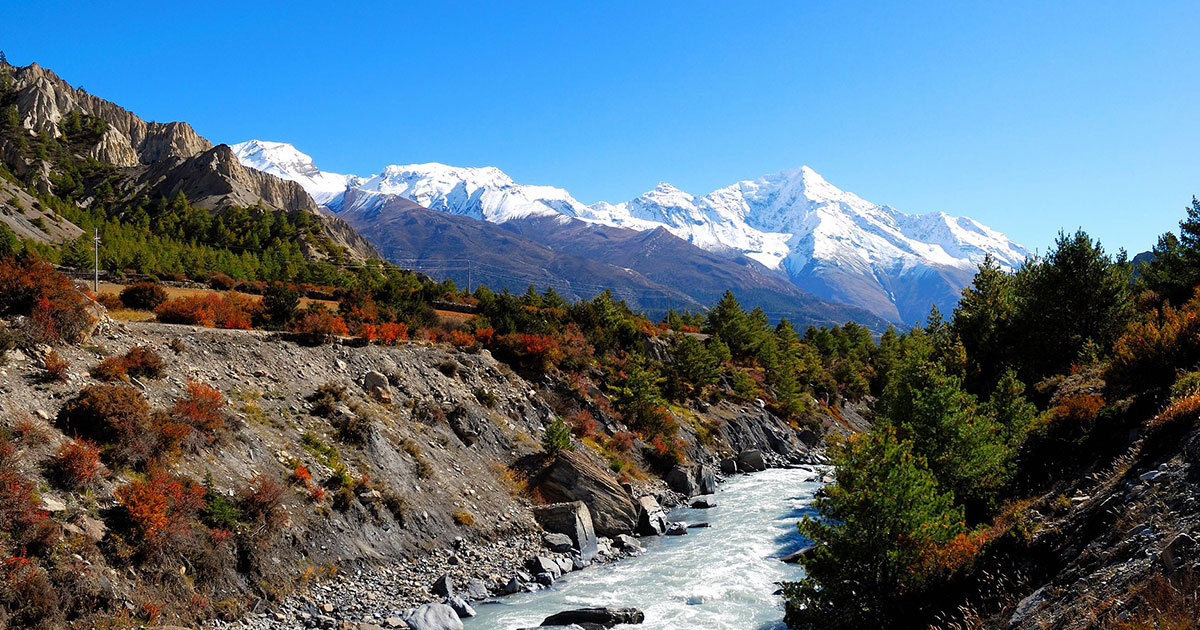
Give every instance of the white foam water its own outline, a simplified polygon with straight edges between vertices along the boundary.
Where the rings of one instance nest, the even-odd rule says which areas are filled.
[[[716,508],[704,510],[681,509],[671,512],[671,520],[691,523],[710,522],[712,527],[691,529],[686,536],[640,539],[647,549],[642,555],[567,575],[547,590],[514,595],[477,606],[477,618],[464,620],[467,630],[508,630],[538,626],[547,616],[565,610],[589,606],[633,606],[646,612],[645,629],[775,630],[783,628],[781,598],[774,594],[781,582],[803,578],[802,568],[781,562],[779,557],[803,545],[795,524],[808,512],[813,495],[819,487],[811,470],[774,469],[759,473],[734,477],[718,488]]]

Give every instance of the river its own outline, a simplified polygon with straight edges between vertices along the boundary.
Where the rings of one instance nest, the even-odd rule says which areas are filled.
[[[808,506],[820,484],[806,480],[815,476],[812,471],[776,469],[733,477],[718,488],[717,507],[705,510],[681,509],[670,513],[671,521],[710,522],[711,528],[691,529],[686,536],[640,539],[647,549],[639,556],[569,574],[546,590],[510,596],[477,606],[478,617],[464,620],[466,630],[507,630],[538,626],[544,618],[559,611],[588,606],[633,606],[646,612],[645,629],[772,630],[783,628],[781,598],[774,594],[778,582],[800,579],[804,571],[798,566],[781,562],[778,557],[799,548],[803,542],[796,530],[796,522],[811,510]]]

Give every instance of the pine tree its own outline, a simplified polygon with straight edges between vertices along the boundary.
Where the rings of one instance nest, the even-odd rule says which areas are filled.
[[[561,417],[555,416],[550,425],[546,429],[543,435],[541,443],[544,452],[553,457],[563,450],[573,450],[573,445],[571,441],[571,434],[570,429],[566,426]]]

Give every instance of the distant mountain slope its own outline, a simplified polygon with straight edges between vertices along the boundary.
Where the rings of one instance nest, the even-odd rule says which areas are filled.
[[[740,254],[784,275],[797,286],[823,298],[865,309],[897,324],[918,322],[934,304],[948,312],[986,254],[1010,269],[1020,265],[1030,253],[1000,233],[970,219],[939,213],[912,216],[865,200],[833,186],[807,166],[737,183],[699,198],[665,183],[629,202],[584,205],[561,188],[518,184],[496,167],[465,168],[433,163],[386,167],[377,175],[362,177],[321,172],[307,156],[288,144],[253,140],[233,146],[245,165],[300,183],[335,213],[367,209],[398,196],[432,209],[500,224],[539,218],[568,218],[599,225],[643,231],[662,229],[703,249],[736,259]]]
[[[368,236],[385,257],[442,278],[449,277],[461,285],[469,280],[465,257],[471,258],[470,279],[496,290],[524,291],[531,284],[541,288],[552,286],[567,299],[588,299],[606,288],[635,308],[659,317],[669,309],[698,311],[714,303],[727,287],[746,304],[761,305],[776,318],[785,316],[799,322],[832,325],[855,319],[881,331],[887,324],[866,312],[821,301],[746,258],[741,265],[691,245],[666,232],[647,233],[545,216],[499,224],[432,210],[398,196],[364,207],[356,203],[360,191],[348,190],[346,210],[339,214],[352,226]]]

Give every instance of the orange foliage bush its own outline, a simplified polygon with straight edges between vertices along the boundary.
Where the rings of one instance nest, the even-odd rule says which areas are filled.
[[[571,426],[573,434],[580,438],[594,436],[598,434],[599,430],[599,426],[591,413],[586,410],[579,410],[567,418],[567,422]]]
[[[147,551],[153,552],[173,548],[191,537],[198,512],[204,504],[204,488],[194,481],[168,473],[160,469],[154,469],[146,480],[136,480],[117,489],[115,493],[116,499],[125,511],[134,534],[138,536]]]
[[[1166,305],[1156,315],[1144,321],[1132,323],[1113,346],[1112,357],[1104,377],[1123,391],[1133,391],[1170,385],[1174,381],[1176,370],[1190,368],[1200,361],[1200,297],[1196,297],[1179,309]]]
[[[350,333],[344,320],[326,311],[307,312],[298,320],[292,323],[289,330],[300,335],[302,341],[310,345],[318,345],[329,343],[336,336],[346,336]]]
[[[203,295],[187,296],[163,303],[154,310],[159,322],[195,325],[232,329],[250,329],[253,315],[259,308],[255,302],[247,297],[232,293],[220,294],[208,293]]]
[[[68,402],[59,413],[59,420],[66,431],[107,444],[113,444],[110,452],[116,459],[128,463],[139,463],[147,460],[155,453],[158,445],[152,426],[152,417],[149,405],[137,389],[121,385],[94,385],[86,388],[75,398]]]
[[[377,341],[382,344],[387,345],[394,345],[401,341],[408,340],[408,329],[407,325],[401,322],[389,322],[376,325],[372,324],[363,324],[361,331],[361,335],[370,341]]]
[[[963,532],[947,542],[922,550],[918,566],[913,568],[927,575],[949,576],[966,566],[976,557],[989,539],[989,534],[985,529],[971,533]]]
[[[256,475],[241,491],[241,504],[243,512],[247,517],[263,524],[272,530],[286,524],[286,513],[282,508],[282,501],[286,488],[273,478],[262,475]]]
[[[108,381],[127,380],[128,374],[127,374],[125,361],[123,356],[113,356],[105,359],[95,366],[91,371],[92,376],[99,380]]]
[[[50,350],[43,359],[43,366],[49,379],[55,381],[64,382],[69,378],[69,372],[70,362],[62,357],[56,351]]]
[[[72,440],[63,444],[55,455],[54,466],[60,481],[66,486],[73,489],[91,488],[104,476],[109,473],[101,462],[98,447],[90,441],[86,440]]]
[[[176,400],[170,416],[174,422],[192,429],[204,438],[205,442],[211,444],[226,424],[226,402],[220,391],[210,386],[188,379],[184,396]]]
[[[609,448],[622,452],[628,452],[633,449],[635,442],[633,434],[628,432],[619,432],[614,434],[609,441]]]
[[[1146,423],[1152,427],[1161,427],[1173,425],[1179,422],[1186,422],[1197,423],[1200,419],[1200,394],[1193,394],[1174,401],[1165,409]]]
[[[56,343],[64,341],[77,341],[93,319],[86,310],[90,300],[75,288],[71,280],[44,261],[36,258],[6,258],[0,261],[0,314],[29,315],[26,333],[37,343]]]

